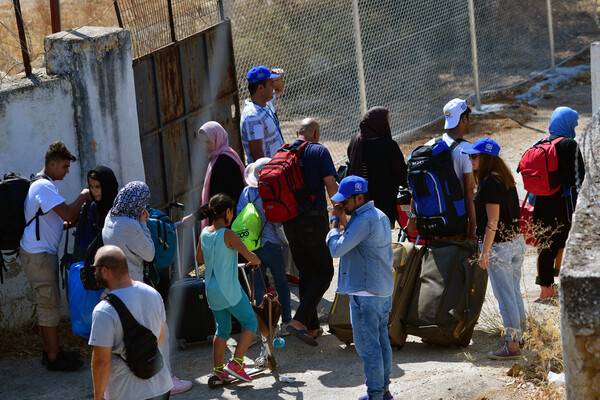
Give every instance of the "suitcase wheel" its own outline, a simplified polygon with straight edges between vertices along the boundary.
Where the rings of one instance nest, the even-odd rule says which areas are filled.
[[[267,357],[268,368],[272,371],[273,371],[276,369],[277,365],[277,363],[274,356],[272,354]]]
[[[178,347],[182,350],[185,350],[187,347],[187,343],[186,339],[178,339],[177,342]]]

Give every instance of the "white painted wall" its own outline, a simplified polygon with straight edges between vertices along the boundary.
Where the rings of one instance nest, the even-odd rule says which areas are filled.
[[[46,71],[41,70],[36,76],[11,82],[4,81],[0,87],[0,173],[17,172],[27,176],[42,169],[46,150],[51,142],[60,140],[78,157],[77,162],[71,164],[70,174],[57,185],[62,196],[69,202],[75,199],[83,187],[87,187],[86,176],[88,170],[98,164],[109,166],[114,170],[121,186],[132,180],[145,180],[138,126],[129,32],[118,28],[106,28],[84,27],[73,33],[62,32],[45,38],[46,60]],[[33,295],[19,261],[8,263],[5,284],[0,286],[0,327],[17,327],[29,322],[36,316]],[[68,313],[65,295],[63,291],[63,313]],[[59,254],[63,253],[62,243]]]

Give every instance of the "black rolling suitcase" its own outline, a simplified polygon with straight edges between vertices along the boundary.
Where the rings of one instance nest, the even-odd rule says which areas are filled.
[[[472,241],[457,242],[442,240],[432,240],[422,257],[420,272],[415,284],[408,312],[403,322],[406,328],[406,333],[420,337],[426,342],[438,345],[468,347],[476,323],[479,317],[485,296],[488,278],[487,271],[480,268],[478,261],[479,251],[478,244]]]

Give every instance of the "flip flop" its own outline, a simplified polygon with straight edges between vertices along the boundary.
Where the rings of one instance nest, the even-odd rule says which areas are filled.
[[[306,344],[307,344],[314,347],[319,345],[317,341],[316,341],[312,338],[307,330],[297,329],[290,325],[288,325],[286,329],[291,334],[298,338]]]
[[[317,332],[313,338],[314,340],[318,339],[322,336],[324,332],[322,327],[320,327]]]

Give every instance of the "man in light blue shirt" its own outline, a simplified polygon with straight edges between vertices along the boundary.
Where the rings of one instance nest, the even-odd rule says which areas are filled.
[[[337,193],[330,199],[335,203],[331,220],[331,229],[325,239],[333,258],[340,258],[338,281],[338,293],[350,295],[350,315],[356,349],[363,361],[366,378],[367,394],[358,400],[376,399],[393,400],[389,389],[392,358],[392,353],[387,326],[392,304],[393,280],[393,252],[391,244],[390,222],[387,216],[374,206],[374,202],[368,200],[368,184],[365,179],[353,175],[342,179]],[[352,216],[342,235],[339,229],[340,219],[344,213]]]

